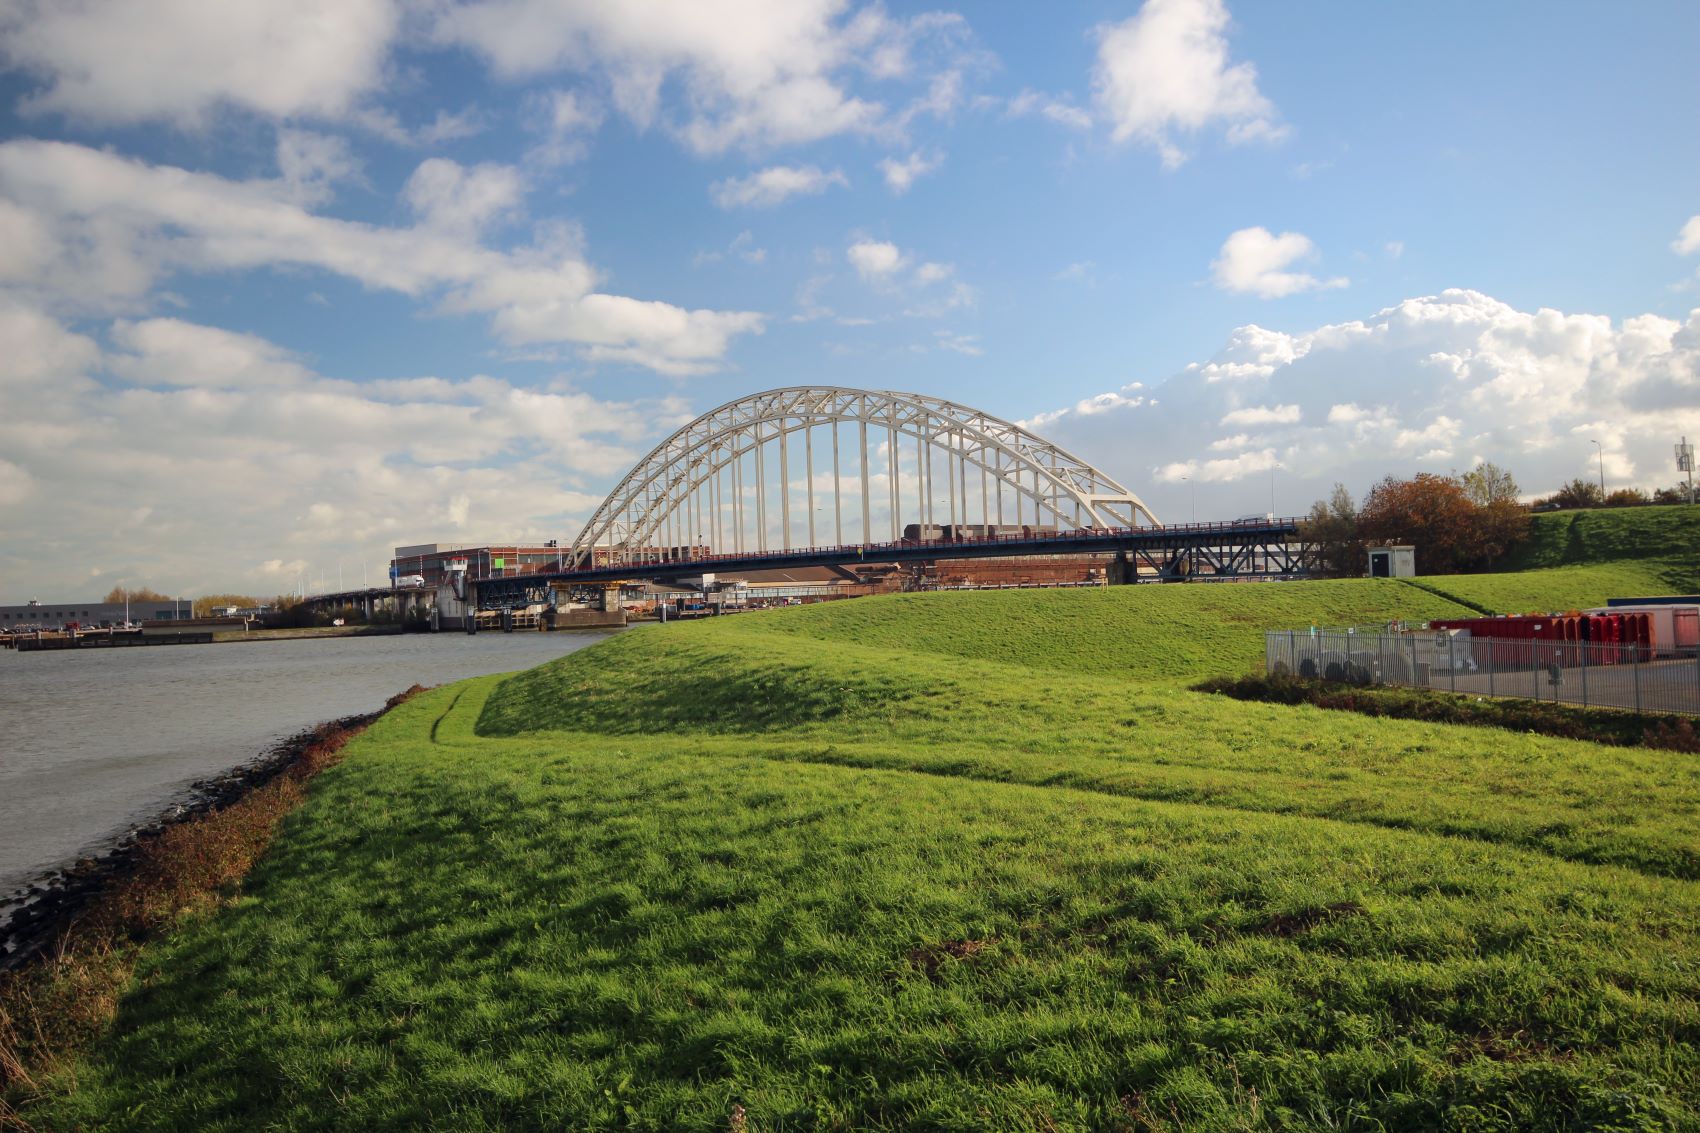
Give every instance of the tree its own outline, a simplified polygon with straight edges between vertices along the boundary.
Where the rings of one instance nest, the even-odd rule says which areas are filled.
[[[1483,461],[1459,478],[1465,493],[1476,506],[1485,508],[1500,502],[1516,503],[1520,489],[1510,472],[1489,461]]]
[[[139,603],[166,602],[175,601],[170,597],[146,587],[130,588],[116,586],[105,596],[104,603],[113,604],[126,602]]]
[[[1389,476],[1371,489],[1359,514],[1359,534],[1367,544],[1412,544],[1418,548],[1419,568],[1425,573],[1452,573],[1466,568],[1483,558],[1474,505],[1457,478],[1419,472],[1413,479],[1403,481]]]
[[[1329,499],[1316,501],[1308,515],[1299,525],[1300,537],[1317,548],[1322,573],[1333,576],[1354,576],[1362,571],[1363,545],[1358,532],[1358,512],[1350,493],[1343,484],[1336,483]]]
[[[1654,494],[1652,502],[1656,504],[1687,504],[1691,502],[1689,496],[1689,487],[1685,481],[1671,487],[1658,489]]]
[[[209,617],[213,608],[222,607],[255,608],[261,604],[257,598],[248,595],[232,594],[219,594],[204,596],[195,600],[193,608],[195,617]]]
[[[1574,509],[1599,507],[1603,502],[1603,494],[1597,482],[1581,478],[1576,478],[1545,499],[1537,502],[1537,507],[1543,506],[1549,509]]]
[[[1605,497],[1604,506],[1609,507],[1625,507],[1644,506],[1652,503],[1652,499],[1643,491],[1637,488],[1630,487],[1615,490]]]

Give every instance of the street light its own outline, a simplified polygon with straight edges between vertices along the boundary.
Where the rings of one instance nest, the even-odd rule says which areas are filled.
[[[1182,476],[1181,479],[1189,485],[1190,497],[1190,523],[1196,526],[1196,485],[1189,476]]]
[[[1603,468],[1603,445],[1596,439],[1591,439],[1591,443],[1598,449],[1599,465],[1599,473],[1601,496],[1601,504],[1605,503],[1606,492]]]

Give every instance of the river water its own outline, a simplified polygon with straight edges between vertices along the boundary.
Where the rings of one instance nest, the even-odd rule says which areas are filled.
[[[607,634],[583,632],[531,633],[454,633],[23,653],[0,649],[0,897],[65,861],[93,852],[163,810],[192,783],[246,762],[284,738],[322,721],[376,710],[392,695],[416,683],[429,686],[474,676],[525,669],[595,643]]]

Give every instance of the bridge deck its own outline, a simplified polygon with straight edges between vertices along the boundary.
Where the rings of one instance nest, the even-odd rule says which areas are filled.
[[[714,555],[690,560],[638,562],[468,579],[478,587],[480,604],[547,587],[551,583],[603,583],[635,578],[661,579],[723,573],[727,574],[801,566],[828,566],[1037,555],[1127,552],[1141,556],[1174,555],[1203,550],[1221,551],[1265,548],[1290,551],[1298,536],[1299,518],[1129,528],[1087,529],[1032,535],[934,541],[901,540],[894,542]],[[1294,561],[1289,559],[1277,573],[1294,573]]]

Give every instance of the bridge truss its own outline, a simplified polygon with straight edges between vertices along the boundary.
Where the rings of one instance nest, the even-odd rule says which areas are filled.
[[[1091,465],[1013,423],[969,407],[919,394],[804,385],[763,392],[727,403],[682,427],[637,463],[585,525],[566,559],[570,570],[683,562],[754,553],[897,542],[911,523],[919,529],[919,541],[1049,528],[1060,532],[1135,528],[1159,522],[1139,497]]]

